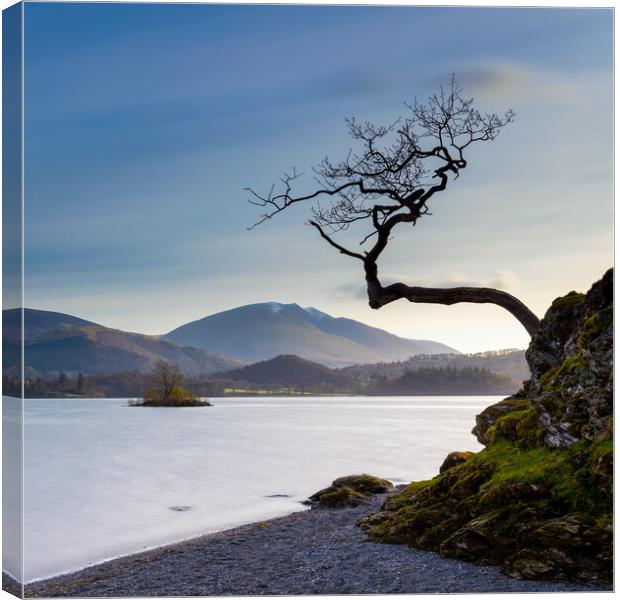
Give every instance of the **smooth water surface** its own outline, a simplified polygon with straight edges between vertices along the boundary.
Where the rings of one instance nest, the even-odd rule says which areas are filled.
[[[367,472],[402,483],[434,476],[446,454],[453,450],[477,450],[481,448],[471,433],[475,415],[498,398],[488,397],[215,398],[212,407],[182,408],[128,407],[125,399],[61,399],[25,400],[24,530],[25,582],[72,570],[109,558],[178,540],[304,509],[300,502],[338,476]]]

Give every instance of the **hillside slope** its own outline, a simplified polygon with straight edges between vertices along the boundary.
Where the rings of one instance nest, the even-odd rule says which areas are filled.
[[[307,360],[294,355],[281,355],[271,359],[225,372],[215,374],[216,378],[260,384],[291,386],[309,386],[322,383],[343,388],[352,388],[355,384],[353,378],[340,371]]]
[[[52,330],[67,326],[98,326],[96,323],[66,314],[50,311],[30,309],[24,309],[24,339],[28,341]],[[3,339],[19,340],[21,333],[21,309],[3,310],[2,317]]]
[[[182,347],[154,336],[142,335],[109,328],[59,313],[25,309],[25,324],[26,340],[24,350],[25,369],[28,377],[41,377],[56,376],[60,370],[70,373],[115,373],[123,371],[150,371],[157,360],[161,359],[178,364],[186,375],[204,374],[240,366],[240,361],[203,350],[189,347]],[[20,348],[18,340],[10,338],[18,331],[14,321],[20,322],[15,314],[5,314],[13,311],[5,311],[3,316],[8,330],[3,332],[5,339],[3,346],[3,369],[9,373],[11,366],[17,364]]]
[[[349,319],[334,318],[313,308],[304,309],[296,304],[263,303],[244,306],[215,314],[182,326],[166,334],[163,338],[182,344],[211,350],[249,362],[264,360],[285,354],[294,354],[303,358],[331,366],[345,366],[350,364],[397,360],[421,353],[456,352],[453,348],[431,341],[408,340]]]

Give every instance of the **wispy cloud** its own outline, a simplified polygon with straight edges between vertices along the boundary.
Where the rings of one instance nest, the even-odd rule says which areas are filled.
[[[346,283],[338,286],[329,292],[330,297],[342,300],[349,300],[353,299],[362,300],[367,298],[367,292],[363,281],[355,283]]]
[[[435,278],[424,277],[420,279],[414,279],[411,274],[395,273],[388,273],[381,275],[381,279],[384,284],[402,282],[412,286],[447,288],[456,287],[490,287],[507,291],[517,288],[518,278],[514,272],[507,270],[500,270],[480,278],[460,272],[449,273],[447,276]],[[328,295],[333,298],[344,299],[367,299],[367,292],[363,281],[340,284],[331,290]]]
[[[414,286],[443,288],[458,287],[491,287],[507,291],[516,287],[518,283],[516,274],[508,270],[499,270],[485,276],[477,277],[461,272],[454,272],[450,273],[446,276],[436,277],[423,277],[419,279],[414,279],[411,274],[387,273],[381,277],[384,283],[401,282]]]
[[[525,101],[574,103],[581,95],[581,88],[574,78],[551,69],[544,69],[514,62],[485,62],[466,67],[459,72],[459,78],[472,95],[499,102],[521,102]]]

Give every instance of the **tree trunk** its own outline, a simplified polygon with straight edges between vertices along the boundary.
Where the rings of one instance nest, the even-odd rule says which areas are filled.
[[[395,283],[383,288],[376,275],[376,265],[366,265],[366,277],[368,289],[369,307],[377,309],[398,299],[406,299],[411,302],[450,305],[458,303],[490,303],[502,307],[513,315],[523,326],[532,338],[537,331],[541,321],[528,307],[515,297],[503,291],[491,288],[479,287],[434,288],[410,286],[403,283]]]

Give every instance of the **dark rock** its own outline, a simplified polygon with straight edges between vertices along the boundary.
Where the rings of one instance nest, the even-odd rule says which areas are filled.
[[[330,486],[317,492],[310,497],[308,502],[312,505],[319,505],[323,507],[336,508],[340,508],[350,506],[358,506],[366,500],[372,495],[384,493],[393,489],[393,484],[387,480],[366,474],[360,475],[351,475],[339,478],[333,481]]]
[[[528,400],[520,392],[507,398],[496,404],[490,406],[481,413],[476,416],[476,424],[472,430],[472,432],[480,443],[485,445],[491,442],[493,438],[493,432],[491,429],[495,424],[498,419],[512,412],[521,410],[528,405]],[[489,430],[491,430],[491,434],[489,436]]]
[[[464,462],[474,455],[474,453],[469,451],[455,451],[448,454],[440,467],[440,473],[441,473]]]

